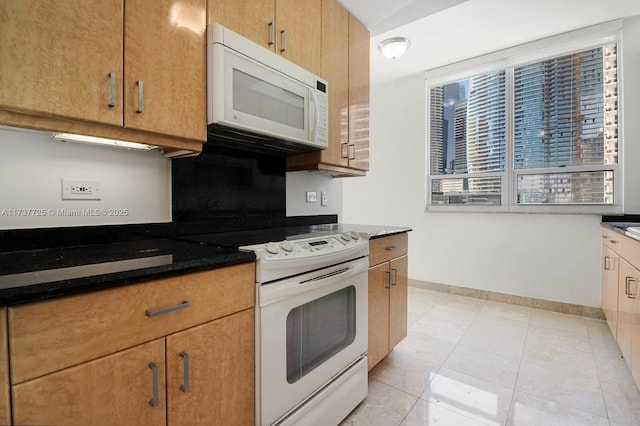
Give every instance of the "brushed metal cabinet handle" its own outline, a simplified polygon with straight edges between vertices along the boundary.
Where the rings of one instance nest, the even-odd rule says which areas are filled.
[[[190,302],[188,301],[183,301],[181,304],[162,309],[155,311],[145,310],[145,314],[146,316],[151,318],[166,314],[172,312],[185,309],[190,307]]]
[[[270,46],[274,45],[275,41],[275,29],[274,22],[272,21],[268,23],[269,31],[269,40],[268,45]]]
[[[349,144],[349,160],[355,160],[356,156],[356,153],[355,144]]]
[[[632,293],[631,290],[631,283],[637,284],[637,280],[635,278],[631,277],[626,277],[626,287],[628,288],[627,293],[628,298],[633,299],[638,299],[637,294],[637,287],[636,289],[636,293]]]
[[[115,107],[116,105],[117,98],[116,97],[116,91],[117,87],[116,76],[115,72],[109,72],[108,76],[110,80],[110,103],[107,105],[111,108]]]
[[[185,393],[189,393],[189,387],[190,389],[189,380],[189,355],[185,352],[184,351],[179,354],[183,359],[183,385],[180,386],[180,390]]]
[[[142,80],[137,80],[136,83],[138,87],[138,108],[135,113],[142,113],[144,109],[144,85]]]
[[[341,146],[341,158],[343,158],[348,159],[349,155],[349,151],[348,144],[346,143],[342,143]]]
[[[628,298],[630,295],[630,283],[629,281],[631,277],[625,277],[625,296],[626,294]]]
[[[394,274],[394,282],[393,280],[392,285],[397,286],[398,269],[392,268],[391,270]]]
[[[386,286],[385,285],[385,289],[390,289],[391,287],[391,272],[389,271],[384,271],[388,276],[388,282]]]
[[[392,246],[390,246],[386,247],[386,250],[389,251],[393,251],[397,249],[398,247],[394,245]]]
[[[282,46],[280,50],[282,53],[286,51],[287,49],[287,34],[285,29],[283,29],[282,31],[281,29]]]
[[[147,366],[152,369],[153,393],[153,398],[149,402],[151,407],[155,408],[159,406],[159,391],[158,386],[159,388],[158,368],[155,363],[151,363]]]

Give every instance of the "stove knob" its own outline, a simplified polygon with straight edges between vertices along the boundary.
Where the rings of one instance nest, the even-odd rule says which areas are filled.
[[[341,237],[344,241],[350,241],[351,239],[351,238],[350,234],[345,232],[345,233],[342,234]]]
[[[287,252],[291,252],[293,251],[293,247],[292,243],[288,241],[285,241],[281,243],[280,246],[283,250]]]
[[[269,243],[268,245],[267,243],[266,250],[267,252],[273,254],[278,254],[280,250],[278,245],[275,243]]]
[[[360,239],[360,235],[356,232],[352,232],[354,231],[350,232],[350,234],[353,240],[357,240],[356,241]]]

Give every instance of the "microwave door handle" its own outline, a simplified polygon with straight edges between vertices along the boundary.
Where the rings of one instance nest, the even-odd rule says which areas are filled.
[[[310,140],[315,141],[316,139],[318,127],[320,119],[320,112],[319,108],[316,94],[314,90],[310,90],[310,102],[314,107],[314,123],[312,131],[310,133]]]

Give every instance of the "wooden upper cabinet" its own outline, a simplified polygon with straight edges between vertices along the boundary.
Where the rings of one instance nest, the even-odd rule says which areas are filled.
[[[369,168],[369,31],[335,0],[322,0],[321,45],[321,76],[328,80],[329,86],[329,145],[326,150],[298,155],[287,158],[287,167],[289,171],[306,170],[324,170],[336,176],[363,176]]]
[[[218,0],[209,2],[207,24],[218,23],[265,47],[279,54],[300,66],[316,74],[320,74],[321,18],[321,0],[260,0],[248,2],[240,2],[236,0]]]
[[[21,0],[2,0],[0,6],[0,109],[17,112],[59,117],[122,126],[123,31],[123,0],[75,0],[59,1]],[[115,80],[116,88],[112,98],[112,81],[109,76],[111,72]]]
[[[206,19],[206,0],[125,0],[125,33],[124,69],[125,127],[189,139],[206,140],[206,46],[205,41]]]
[[[248,1],[226,0],[214,0],[208,2],[207,24],[218,23],[270,50],[275,51],[275,0],[256,0]]]
[[[364,170],[369,170],[369,140],[370,62],[369,48],[370,44],[370,36],[368,30],[352,16],[350,16],[349,25],[349,145],[349,168]]]
[[[321,71],[320,61],[321,53],[321,0],[276,0],[276,51],[289,60],[314,73],[319,75]]]
[[[348,158],[343,154],[342,149],[348,143],[349,133],[348,125],[349,101],[349,12],[335,0],[322,0],[322,28],[321,75],[329,82],[329,148],[320,152],[322,162],[334,165],[348,167]]]

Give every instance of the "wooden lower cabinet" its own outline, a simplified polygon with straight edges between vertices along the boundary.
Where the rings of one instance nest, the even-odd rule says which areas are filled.
[[[636,240],[603,227],[603,243],[602,247],[603,259],[602,288],[602,308],[613,335],[636,384],[640,390],[640,242]]]
[[[12,391],[14,424],[99,425],[215,425],[246,425],[254,423],[254,309],[252,308],[223,318],[92,361],[13,386]]]
[[[620,259],[618,255],[607,246],[603,246],[602,279],[602,309],[613,336],[617,339],[618,317],[618,304],[619,298],[618,279],[619,265]]]
[[[167,419],[169,425],[251,425],[255,424],[254,377],[254,309],[250,309],[167,337]]]
[[[404,256],[390,261],[391,280],[390,301],[389,351],[403,340],[407,335],[407,325],[408,321],[407,317],[408,301],[408,257]]]
[[[8,347],[7,324],[7,308],[0,308],[0,424],[5,425],[11,424],[10,382],[9,376]]]
[[[620,263],[619,288],[618,321],[618,327],[617,342],[625,360],[630,369],[635,382],[640,386],[640,275],[640,271],[625,260],[621,258]]]
[[[4,389],[11,392],[11,413],[14,425],[241,425],[254,424],[255,402],[254,394],[255,380],[255,263],[248,263],[121,287],[11,307],[1,311],[5,324],[0,330],[0,356],[8,358],[0,367],[10,366],[11,379],[0,368],[0,380],[4,381]],[[9,414],[2,402],[7,402],[0,391],[0,424],[12,424],[5,420]]]
[[[369,311],[368,330],[369,335],[368,340],[368,362],[369,370],[384,358],[389,353],[389,310],[390,300],[389,295],[390,289],[388,275],[388,264],[386,263],[373,267],[369,270],[368,281],[368,298],[369,302],[368,307]]]
[[[13,422],[17,425],[51,424],[60,425],[164,425],[166,408],[164,392],[159,391],[165,388],[165,339],[158,339],[124,351],[38,378],[12,387]],[[157,368],[157,377],[158,399],[156,408],[150,404],[154,393],[154,372],[150,366],[152,362]]]
[[[408,259],[407,252],[407,238],[406,233],[374,240],[370,244],[370,257],[368,307],[369,311],[368,320],[368,365],[369,371],[392,351],[391,350],[407,336]]]

